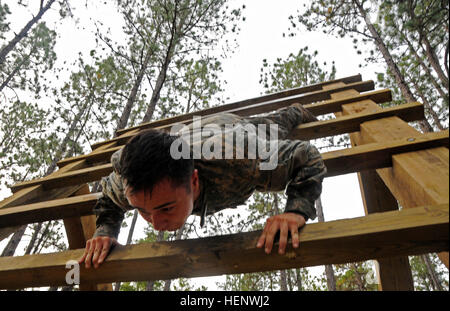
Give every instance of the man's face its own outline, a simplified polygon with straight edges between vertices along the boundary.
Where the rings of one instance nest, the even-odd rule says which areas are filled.
[[[152,193],[146,190],[136,191],[138,192],[126,191],[127,198],[131,206],[137,208],[140,214],[144,219],[153,224],[155,230],[162,231],[175,231],[181,227],[192,212],[194,203],[199,189],[197,172],[195,170],[190,182],[190,192],[184,185],[176,187],[166,178],[154,186]]]

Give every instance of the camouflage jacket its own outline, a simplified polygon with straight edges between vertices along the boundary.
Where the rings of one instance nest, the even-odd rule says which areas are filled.
[[[316,218],[315,201],[322,191],[322,181],[326,173],[326,168],[317,149],[310,142],[286,139],[293,128],[302,123],[302,111],[295,104],[265,116],[245,118],[229,113],[222,113],[196,120],[177,133],[189,144],[190,156],[194,156],[194,167],[198,170],[201,192],[194,204],[193,214],[201,216],[201,227],[204,223],[205,216],[227,208],[234,208],[245,203],[255,190],[263,192],[286,190],[287,200],[284,212],[295,212],[301,214],[308,220]],[[99,199],[94,209],[97,219],[97,229],[94,236],[101,236],[105,235],[117,238],[125,211],[133,209],[128,203],[124,193],[119,164],[121,149],[110,158],[114,171],[107,177],[102,178],[103,197]],[[220,150],[221,154],[211,154],[211,150]]]

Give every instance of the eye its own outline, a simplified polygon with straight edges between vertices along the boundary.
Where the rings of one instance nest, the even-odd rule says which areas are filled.
[[[170,206],[172,207],[166,207],[160,210],[163,212],[168,212],[174,208],[174,206]]]

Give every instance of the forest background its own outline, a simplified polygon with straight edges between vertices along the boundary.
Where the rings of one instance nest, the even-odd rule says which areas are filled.
[[[391,88],[395,98],[386,107],[415,100],[424,104],[426,119],[413,125],[424,132],[448,129],[448,67],[449,45],[448,1],[375,1],[353,0],[296,1],[154,0],[80,1],[64,0],[8,0],[0,3],[0,200],[10,195],[8,185],[47,175],[56,170],[56,162],[60,159],[89,152],[91,144],[113,137],[118,129],[282,90],[361,73],[364,80],[374,80],[377,88]],[[116,290],[377,290],[374,261],[356,263],[204,278],[115,283]],[[199,220],[193,216],[175,233],[158,233],[134,213],[128,213],[118,241],[125,244],[200,237],[261,229],[266,218],[283,210],[285,199],[283,193],[271,194],[255,193],[245,206],[208,217],[206,229],[199,229]],[[43,253],[67,249],[67,241],[61,220],[27,225],[0,243],[1,256]],[[357,217],[364,214],[356,173],[325,179],[322,197],[316,203],[320,221]],[[416,290],[448,290],[448,271],[434,254],[409,257]],[[323,152],[349,146],[348,136],[344,135],[312,141]],[[39,290],[77,290],[70,287],[57,288],[39,288]]]

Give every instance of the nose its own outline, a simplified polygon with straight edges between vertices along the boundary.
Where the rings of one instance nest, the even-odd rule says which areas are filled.
[[[168,220],[163,217],[154,215],[151,216],[152,220],[151,222],[156,230],[160,231],[165,229],[166,228],[168,224]]]

